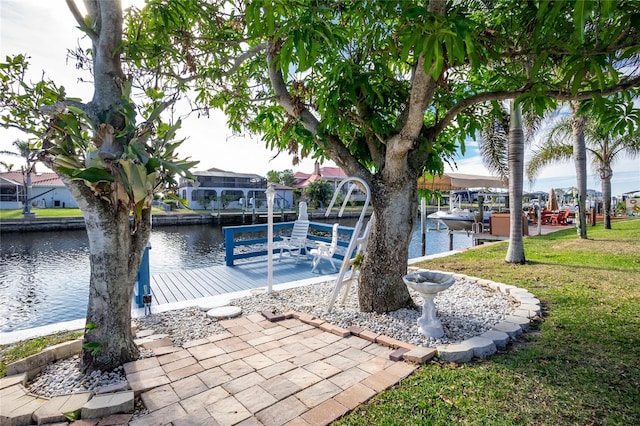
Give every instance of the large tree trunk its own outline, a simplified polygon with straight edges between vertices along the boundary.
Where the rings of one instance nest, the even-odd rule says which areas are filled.
[[[509,168],[509,196],[510,218],[510,228],[509,245],[505,260],[506,262],[524,264],[526,260],[525,257],[523,238],[522,202],[524,163],[524,137],[520,107],[515,105],[515,101],[511,103],[511,115],[509,133],[508,158]]]
[[[408,248],[413,229],[415,216],[417,212],[417,180],[405,174],[401,179],[397,179],[392,182],[383,182],[377,179],[371,184],[372,198],[375,202],[374,207],[375,217],[366,254],[359,279],[359,307],[362,312],[387,312],[409,307],[415,307],[402,278],[407,272],[408,258]]]
[[[91,267],[90,287],[86,321],[88,325],[84,338],[83,366],[85,371],[110,370],[124,363],[137,359],[139,352],[133,340],[131,329],[131,310],[133,289],[142,256],[150,235],[150,208],[143,208],[139,224],[135,227],[130,223],[131,206],[121,200],[124,189],[112,183],[105,198],[103,194],[96,195],[83,181],[64,179],[84,215],[89,242]],[[82,108],[100,128],[101,135],[95,135],[100,157],[107,162],[119,158],[123,150],[123,144],[130,142],[107,136],[117,134],[125,128],[125,120],[121,113],[123,92],[122,88],[126,83],[120,60],[120,51],[122,39],[122,13],[120,0],[105,1],[85,0],[90,22],[85,29],[92,40],[94,91],[93,100]],[[73,2],[68,0],[69,5],[73,8]]]
[[[150,209],[143,210],[142,220],[137,229],[132,229],[128,209],[121,207],[114,207],[111,203],[95,197],[89,189],[80,181],[66,182],[84,214],[89,243],[91,271],[90,276],[90,287],[86,321],[88,325],[84,337],[83,368],[87,371],[101,370],[106,371],[111,370],[124,363],[138,358],[139,352],[133,340],[131,329],[131,314],[132,296],[138,270],[150,233]]]
[[[576,172],[578,191],[578,210],[579,214],[576,218],[579,225],[579,236],[582,240],[587,238],[586,204],[587,182],[587,171],[586,146],[584,132],[586,122],[585,117],[578,114],[579,102],[572,102],[572,118],[571,122],[573,134],[573,153]]]

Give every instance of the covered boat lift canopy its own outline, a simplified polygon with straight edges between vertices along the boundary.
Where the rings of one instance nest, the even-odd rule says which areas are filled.
[[[445,173],[441,176],[425,176],[418,178],[418,189],[439,190],[450,190],[470,188],[508,188],[508,181],[499,177],[467,174],[459,173]]]

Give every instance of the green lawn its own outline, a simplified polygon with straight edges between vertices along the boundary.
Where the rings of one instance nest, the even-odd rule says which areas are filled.
[[[83,217],[82,213],[79,208],[32,208],[31,211],[36,214],[36,217],[46,218],[63,217]],[[0,219],[23,219],[22,209],[13,209],[11,210],[0,210]],[[200,210],[180,209],[171,212],[171,214],[199,214],[211,211]],[[152,214],[157,215],[166,215],[165,211],[154,207],[152,210]]]
[[[578,240],[574,228],[543,236],[526,238],[525,247],[528,262],[524,265],[504,264],[507,243],[501,243],[422,263],[423,267],[466,274],[522,287],[537,295],[543,303],[544,317],[531,332],[504,354],[462,365],[434,362],[424,366],[395,388],[383,392],[336,424],[341,425],[444,425],[460,424],[481,425],[625,425],[640,424],[640,263],[640,220],[614,221],[612,230],[604,230],[601,225],[588,228],[589,240]]]
[[[32,208],[31,212],[36,214],[36,217],[83,217],[82,213],[79,208]],[[13,209],[9,210],[0,210],[0,219],[22,219],[23,217],[22,209]]]

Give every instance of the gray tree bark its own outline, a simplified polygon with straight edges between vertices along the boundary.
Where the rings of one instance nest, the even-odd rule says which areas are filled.
[[[124,208],[114,209],[111,203],[97,198],[84,183],[65,179],[65,183],[78,203],[84,215],[89,243],[91,273],[86,321],[89,326],[84,335],[83,368],[87,371],[99,370],[106,371],[111,370],[124,363],[138,358],[139,352],[133,340],[131,329],[131,307],[134,284],[144,251],[151,231],[150,210],[144,209],[142,220],[135,232],[132,232],[128,209]]]
[[[611,229],[611,197],[612,193],[611,184],[611,180],[613,173],[610,163],[607,162],[606,164],[602,164],[599,171],[602,186],[603,198],[603,204],[604,226],[605,229]],[[603,153],[603,158],[608,158],[608,153]]]
[[[586,204],[587,182],[587,157],[584,130],[586,122],[585,117],[578,114],[579,103],[576,101],[571,102],[572,114],[571,124],[573,135],[573,150],[578,190],[578,216],[576,219],[579,225],[579,236],[582,240],[587,238]]]
[[[508,152],[509,174],[509,196],[510,218],[510,228],[509,245],[505,260],[506,262],[524,264],[526,260],[525,257],[523,237],[522,204],[522,199],[524,168],[524,135],[522,127],[522,118],[520,108],[512,100],[511,105]]]
[[[150,208],[143,209],[140,223],[134,228],[130,221],[130,207],[121,201],[117,195],[124,190],[116,183],[112,183],[108,195],[94,193],[84,182],[61,176],[83,213],[89,242],[91,271],[89,296],[86,320],[88,325],[84,337],[83,366],[85,371],[101,370],[106,371],[138,358],[139,352],[133,340],[131,329],[131,306],[133,289],[143,253],[150,236]],[[122,88],[125,78],[121,64],[119,52],[122,36],[122,8],[119,0],[102,1],[85,0],[91,23],[87,27],[78,13],[73,0],[67,0],[70,9],[92,41],[94,92],[92,101],[82,107],[98,126],[112,125],[116,131],[124,129],[125,122],[121,114],[123,93]],[[106,160],[115,159],[122,151],[122,142],[113,139],[100,145],[100,156]]]
[[[373,225],[359,281],[358,293],[360,310],[366,312],[387,312],[414,305],[402,278],[407,272],[409,242],[413,231],[414,221],[418,206],[417,197],[417,178],[405,175],[391,182],[374,181],[370,183],[373,199],[377,200],[374,205],[375,221]]]

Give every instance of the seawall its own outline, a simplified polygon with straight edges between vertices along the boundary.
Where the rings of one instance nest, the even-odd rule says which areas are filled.
[[[267,214],[264,210],[254,213],[248,212],[214,212],[187,214],[164,214],[152,216],[152,227],[210,224],[219,226],[237,225],[267,222]],[[47,218],[38,216],[30,218],[8,219],[0,219],[0,233],[13,232],[57,231],[85,229],[85,222],[83,217],[57,217]],[[291,221],[296,220],[296,213],[292,211],[275,211],[274,216],[274,222]],[[310,211],[309,220],[320,220],[325,219],[324,211]],[[342,218],[357,218],[361,212],[358,211],[345,211]],[[337,213],[332,211],[331,218],[335,218]]]

